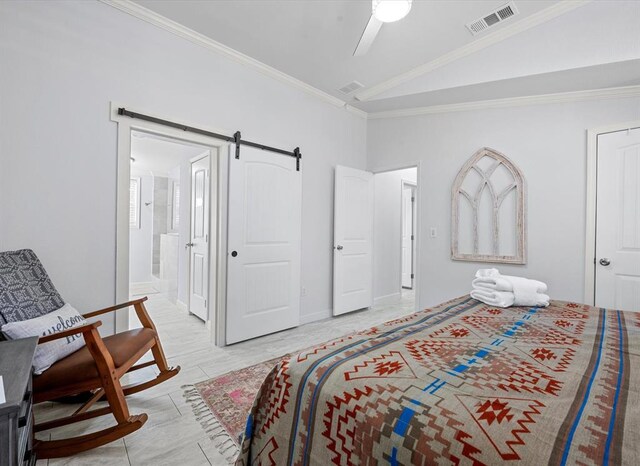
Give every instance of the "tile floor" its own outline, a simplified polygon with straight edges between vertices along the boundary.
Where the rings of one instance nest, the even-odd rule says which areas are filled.
[[[210,334],[200,320],[181,311],[162,294],[149,295],[148,309],[157,326],[170,365],[180,365],[182,369],[176,377],[143,392],[129,396],[127,400],[132,414],[146,412],[150,418],[141,429],[126,437],[110,444],[69,458],[42,460],[37,462],[38,466],[80,465],[137,466],[172,466],[227,465],[226,461],[207,436],[184,399],[182,385],[195,383],[293,351],[390,320],[414,312],[414,292],[404,291],[400,302],[392,305],[376,306],[370,310],[359,311],[335,318],[308,324],[292,329],[219,349],[211,343]],[[98,418],[55,430],[38,433],[39,438],[62,438],[103,428],[113,423],[112,415]],[[36,407],[36,419],[40,421],[70,413],[78,407],[54,403],[42,403]],[[153,376],[154,368],[145,368],[128,377],[123,383],[128,383]]]

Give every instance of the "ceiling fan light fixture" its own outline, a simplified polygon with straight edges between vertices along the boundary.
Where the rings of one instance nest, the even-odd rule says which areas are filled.
[[[385,23],[398,21],[406,16],[411,9],[412,4],[412,0],[372,0],[372,15],[380,21]]]

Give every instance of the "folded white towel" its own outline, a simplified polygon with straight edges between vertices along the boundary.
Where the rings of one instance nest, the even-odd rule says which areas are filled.
[[[520,279],[520,277],[512,277],[514,278],[518,278],[518,280],[508,280],[513,284],[514,304],[516,306],[540,306],[545,307],[549,305],[549,297],[545,294],[539,293],[538,290],[540,288],[537,281],[525,279]],[[545,292],[546,290],[546,284],[545,286]]]
[[[515,290],[516,287],[531,287],[538,293],[546,293],[548,289],[547,285],[543,282],[536,280],[521,277],[505,275],[500,276],[510,282]]]
[[[526,306],[545,307],[549,306],[549,296],[545,294],[539,293],[533,293],[529,294],[525,293],[522,294],[514,293],[514,306]]]
[[[475,288],[470,293],[471,297],[491,306],[502,307],[509,307],[513,305],[515,300],[513,292],[508,292],[494,291],[483,289]]]
[[[476,277],[472,283],[472,288],[471,296],[487,304],[499,307],[508,307],[512,305],[519,306],[528,306],[545,307],[549,305],[549,296],[545,294],[547,290],[547,285],[542,282],[521,277],[504,275],[500,274],[498,269],[492,268],[488,269],[479,269],[476,273]]]
[[[532,286],[536,293],[546,293],[548,288],[546,284],[540,281],[515,276],[501,275],[497,269],[493,268],[494,269],[481,269],[476,272],[476,277],[472,283],[472,287],[481,287],[492,290],[499,291],[514,291],[514,286],[518,286],[523,289],[527,289]]]
[[[513,292],[495,291],[479,288],[474,288],[470,293],[471,297],[489,305],[497,307],[524,306],[547,307],[549,304],[549,296],[545,294],[537,293],[529,295],[524,294],[517,297]]]
[[[489,277],[475,278],[472,282],[472,286],[475,288],[482,288],[495,291],[504,291],[513,292],[513,286],[511,282],[505,278],[501,276],[496,277]]]

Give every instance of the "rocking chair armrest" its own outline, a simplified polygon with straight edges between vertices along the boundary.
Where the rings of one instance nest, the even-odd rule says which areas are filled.
[[[86,318],[90,318],[107,313],[132,306],[142,303],[148,299],[147,296],[139,299],[123,303],[110,307],[88,313],[82,316]]]
[[[91,332],[93,330],[102,325],[101,321],[95,322],[76,327],[71,328],[61,332],[52,334],[39,338],[38,344],[42,344],[51,341],[63,338],[80,333],[86,334]]]

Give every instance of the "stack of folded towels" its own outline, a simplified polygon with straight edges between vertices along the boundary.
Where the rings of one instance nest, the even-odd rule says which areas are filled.
[[[476,272],[475,278],[472,283],[471,297],[490,305],[498,307],[521,306],[528,306],[545,307],[549,305],[549,296],[546,294],[547,290],[547,285],[542,282],[521,277],[501,275],[497,269],[494,268],[490,269],[481,269]]]

